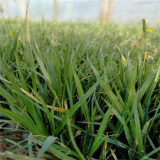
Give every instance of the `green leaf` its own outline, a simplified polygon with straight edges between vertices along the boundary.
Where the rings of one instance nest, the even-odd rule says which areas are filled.
[[[135,129],[137,133],[136,136],[138,140],[138,152],[142,155],[144,155],[144,150],[143,141],[141,127],[139,116],[138,111],[137,102],[137,98],[135,93],[134,98],[134,115],[136,128]]]
[[[83,103],[93,92],[96,88],[99,83],[100,82],[97,82],[85,93],[75,105],[73,105],[73,107],[67,111],[65,115],[62,119],[61,121],[57,126],[56,131],[56,135],[58,135],[58,134],[64,126],[64,125],[68,123],[68,121],[73,115],[76,111]]]
[[[100,140],[102,136],[102,135],[104,132],[106,128],[106,126],[107,124],[111,113],[114,105],[112,105],[107,111],[104,116],[102,121],[101,124],[100,129],[99,127],[98,132],[96,136],[94,141],[93,142],[92,146],[88,155],[89,158],[91,158],[91,157],[98,148],[99,146],[97,144]]]
[[[155,153],[158,153],[156,152],[160,151],[160,147],[159,147],[155,149],[146,155],[141,158],[140,160],[145,160],[149,159],[149,157]]]
[[[32,133],[30,133],[28,137],[28,142],[29,148],[28,146],[29,153],[29,157],[33,157],[33,150],[31,145],[32,143]]]
[[[30,157],[18,154],[17,154],[10,152],[5,152],[7,153],[2,153],[2,155],[4,155],[6,157],[12,158],[13,160],[13,158],[17,160],[25,160],[23,159],[28,160],[37,160],[37,158]],[[41,160],[43,159],[38,159]]]
[[[47,150],[51,144],[55,142],[58,138],[57,137],[49,136],[48,136],[44,143],[37,156],[38,159],[42,157],[42,156]]]

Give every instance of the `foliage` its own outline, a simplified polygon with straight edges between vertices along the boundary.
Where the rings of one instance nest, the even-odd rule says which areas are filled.
[[[16,154],[17,150],[24,149],[29,155],[29,159],[35,159],[35,155],[39,159],[64,159],[68,160],[79,159],[84,160],[93,158],[102,160],[107,159],[128,159],[132,160],[137,159],[158,159],[160,156],[159,139],[160,111],[160,61],[158,47],[159,35],[155,26],[152,33],[145,33],[145,45],[141,24],[120,25],[114,24],[106,24],[95,23],[91,24],[81,23],[53,23],[45,21],[39,22],[26,22],[14,20],[1,20],[0,29],[1,42],[0,47],[0,100],[1,124],[6,123],[14,123],[23,128],[18,132],[30,133],[28,139],[18,142],[18,146],[13,140],[4,139],[0,143],[7,142],[13,144],[6,153],[0,156],[14,157],[21,160],[24,155]]]

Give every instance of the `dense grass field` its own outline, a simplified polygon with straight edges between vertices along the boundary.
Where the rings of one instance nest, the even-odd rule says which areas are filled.
[[[1,139],[0,144],[5,143],[10,145],[5,153],[0,153],[0,158],[5,156],[18,160],[29,159],[27,160],[45,159],[60,160],[88,160],[92,159],[105,160],[156,160],[160,159],[160,70],[160,33],[157,25],[146,26],[152,30],[146,31],[145,25],[140,24],[127,24],[129,25],[92,23],[88,24],[84,23],[60,23],[43,21],[41,22],[29,22],[5,19],[0,21],[0,119],[1,133],[8,134],[6,138]],[[13,135],[18,133],[24,133],[28,134],[28,139],[8,139]],[[6,128],[7,123],[16,125],[14,129]],[[23,148],[25,154],[19,153]]]

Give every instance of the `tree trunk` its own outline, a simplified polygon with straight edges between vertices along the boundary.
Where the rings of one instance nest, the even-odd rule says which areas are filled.
[[[0,13],[3,13],[4,12],[1,2],[0,5]]]
[[[102,22],[106,22],[107,18],[107,14],[108,4],[109,0],[101,0],[101,10],[100,19]]]
[[[21,1],[23,0],[18,0],[20,10],[21,14],[21,18],[24,19],[25,19],[26,13],[26,9],[25,2]]]
[[[6,16],[9,17],[9,2],[10,1],[6,0]]]
[[[59,16],[59,0],[54,0],[54,15],[56,20],[58,20]]]
[[[109,0],[108,9],[107,18],[107,22],[111,22],[113,14],[115,4],[115,0]]]
[[[115,0],[101,0],[101,11],[100,20],[103,22],[110,22],[112,18],[114,8],[115,2]]]

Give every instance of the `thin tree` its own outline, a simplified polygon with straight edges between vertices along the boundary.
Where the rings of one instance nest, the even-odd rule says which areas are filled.
[[[24,19],[26,15],[26,11],[25,2],[21,0],[18,0],[20,10],[21,14],[21,18]]]
[[[9,2],[10,1],[6,0],[6,14],[8,18],[9,16]]]
[[[102,22],[110,22],[112,18],[114,8],[115,2],[115,0],[101,0],[101,11],[100,18]]]
[[[102,22],[106,22],[107,18],[107,14],[108,4],[109,0],[101,0],[101,10],[100,19]]]
[[[54,15],[56,20],[58,20],[59,16],[59,0],[54,0]]]
[[[115,4],[115,0],[109,0],[107,14],[107,21],[110,22],[111,22],[113,14]]]
[[[0,3],[0,13],[3,13],[4,11],[2,5],[2,3]]]

